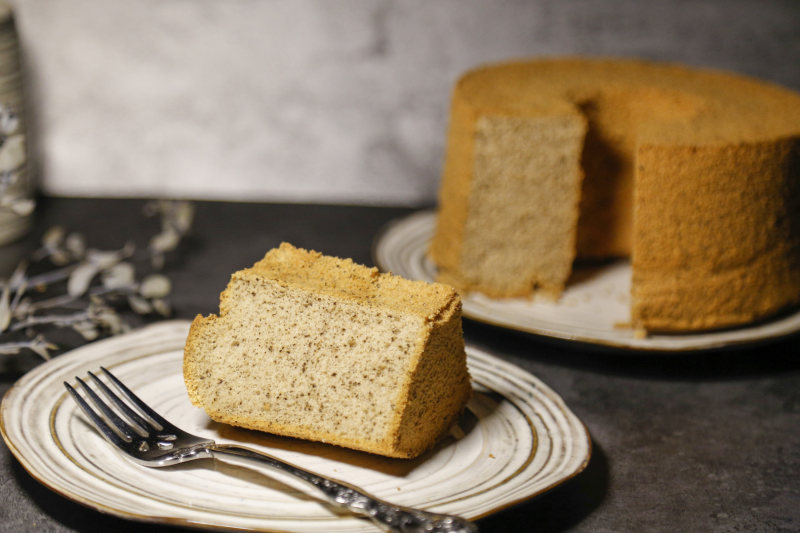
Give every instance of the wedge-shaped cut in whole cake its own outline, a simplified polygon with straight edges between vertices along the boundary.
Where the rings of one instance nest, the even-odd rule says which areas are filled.
[[[284,243],[250,268],[234,273],[220,300],[220,316],[196,317],[187,339],[184,357],[184,377],[190,399],[216,421],[282,435],[320,441],[392,457],[413,458],[432,446],[451,427],[471,394],[461,323],[461,301],[451,286],[410,281],[344,260],[297,248]]]

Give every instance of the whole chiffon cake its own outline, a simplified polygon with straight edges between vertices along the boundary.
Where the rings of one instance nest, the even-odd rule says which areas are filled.
[[[788,89],[736,74],[637,60],[566,58],[513,62],[482,67],[463,75],[454,88],[437,223],[429,252],[443,280],[463,291],[479,291],[493,297],[526,296],[538,291],[557,299],[567,283],[575,260],[630,257],[632,267],[631,320],[634,327],[654,331],[689,331],[735,326],[768,317],[800,303],[800,95]]]

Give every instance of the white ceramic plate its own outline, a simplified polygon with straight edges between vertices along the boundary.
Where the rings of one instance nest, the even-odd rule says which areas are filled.
[[[3,436],[12,452],[31,475],[56,492],[97,510],[131,519],[198,527],[300,532],[374,532],[378,529],[367,520],[334,514],[329,508],[261,473],[212,461],[200,461],[163,469],[149,469],[126,460],[91,427],[62,385],[102,365],[110,369],[143,399],[184,429],[223,442],[238,443],[261,449],[298,465],[356,484],[382,498],[401,504],[477,518],[540,494],[582,471],[590,457],[590,438],[585,428],[556,394],[535,377],[482,351],[467,349],[475,392],[456,432],[428,454],[411,461],[389,459],[335,447],[233,428],[210,421],[203,411],[190,405],[182,379],[182,350],[189,323],[170,321],[83,347],[49,361],[26,374],[5,396],[0,411]]]
[[[627,259],[602,266],[578,270],[559,300],[555,302],[537,299],[491,299],[479,293],[463,294],[463,315],[471,319],[507,328],[559,339],[620,348],[656,352],[674,352],[718,348],[756,343],[780,338],[800,332],[800,310],[769,321],[735,329],[685,334],[651,334],[644,338],[638,337],[630,326],[630,288],[631,268]],[[432,281],[436,278],[436,267],[427,256],[428,244],[434,230],[435,212],[421,211],[390,224],[377,238],[373,250],[374,259],[380,268],[408,278]]]

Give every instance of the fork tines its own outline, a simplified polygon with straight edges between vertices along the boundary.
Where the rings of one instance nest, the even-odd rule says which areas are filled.
[[[117,391],[142,413],[135,411],[107,385],[92,372],[87,373],[97,388],[117,409],[125,418],[121,416],[106,402],[83,380],[76,376],[78,386],[95,406],[96,410],[68,383],[63,383],[76,402],[90,419],[113,444],[120,446],[132,442],[137,436],[142,437],[161,431],[170,425],[105,368],[101,367],[102,372]]]

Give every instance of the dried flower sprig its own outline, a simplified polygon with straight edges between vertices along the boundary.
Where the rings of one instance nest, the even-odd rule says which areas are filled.
[[[146,204],[145,215],[161,215],[161,231],[151,239],[147,248],[138,250],[131,241],[118,250],[98,250],[87,246],[85,238],[77,233],[69,233],[60,227],[51,228],[43,235],[40,247],[27,260],[20,263],[8,280],[0,281],[0,354],[17,354],[24,350],[31,350],[46,359],[57,346],[45,337],[45,331],[68,328],[89,342],[105,334],[113,335],[129,330],[131,326],[118,311],[120,304],[135,314],[169,316],[172,311],[168,299],[172,286],[168,276],[154,272],[137,279],[137,263],[144,263],[157,270],[164,267],[166,253],[176,250],[180,242],[189,233],[194,215],[194,205],[188,202],[160,200]],[[34,265],[56,267],[33,274],[28,272]],[[22,340],[9,337],[25,334]]]
[[[23,341],[0,344],[0,354],[16,354],[25,349],[33,351],[45,360],[50,359],[50,352],[57,349],[57,346],[46,341],[43,336],[39,335],[32,339]]]
[[[145,213],[151,215],[159,215],[161,219],[161,232],[150,240],[149,247],[154,268],[163,269],[165,254],[176,249],[180,241],[190,230],[194,217],[194,206],[191,202],[181,201],[156,200],[145,205]]]

